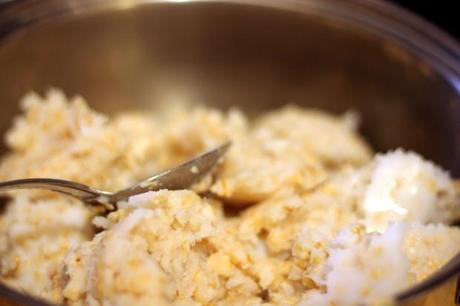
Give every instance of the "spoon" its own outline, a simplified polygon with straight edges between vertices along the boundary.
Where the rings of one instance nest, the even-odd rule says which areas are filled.
[[[161,189],[178,190],[187,188],[196,183],[212,170],[220,160],[229,147],[231,143],[226,143],[214,149],[198,156],[178,166],[155,175],[143,181],[128,188],[115,192],[100,190],[75,182],[66,180],[49,178],[34,178],[22,179],[0,182],[0,191],[20,189],[43,189],[62,193],[78,199],[87,204],[94,206],[102,206],[107,211],[116,210],[118,202],[126,199],[131,196],[149,191],[156,191]]]

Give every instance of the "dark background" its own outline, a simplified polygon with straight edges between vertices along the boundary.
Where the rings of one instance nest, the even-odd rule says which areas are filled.
[[[427,20],[435,24],[453,36],[460,42],[460,25],[458,11],[459,10],[454,7],[459,5],[460,1],[456,0],[390,0],[393,2],[417,14]]]

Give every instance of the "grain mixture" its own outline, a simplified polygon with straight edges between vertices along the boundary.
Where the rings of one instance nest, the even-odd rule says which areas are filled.
[[[82,98],[67,99],[60,91],[52,90],[43,98],[31,93],[22,102],[24,113],[16,119],[6,138],[9,151],[0,162],[0,180],[34,177],[50,177],[68,179],[106,190],[118,190],[230,140],[233,144],[220,168],[197,190],[151,192],[132,197],[107,217],[100,216],[74,199],[50,192],[33,190],[11,192],[5,208],[0,217],[0,281],[11,287],[52,302],[79,305],[298,305],[304,306],[377,304],[386,301],[393,294],[425,278],[445,263],[460,250],[460,230],[447,224],[460,216],[460,195],[449,174],[415,153],[399,150],[375,155],[356,131],[356,119],[351,115],[335,116],[320,111],[289,107],[265,114],[250,122],[239,110],[224,112],[204,107],[177,107],[161,114],[125,113],[109,118],[90,109]],[[247,207],[231,215],[223,208],[230,206]]]

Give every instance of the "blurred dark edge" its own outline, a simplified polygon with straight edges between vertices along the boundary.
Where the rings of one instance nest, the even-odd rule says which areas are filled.
[[[0,302],[0,306],[15,306],[19,305],[38,306],[51,306],[51,305],[37,299],[34,300],[27,296],[15,291],[11,290],[3,285],[1,283],[0,286],[0,297],[1,295],[2,299]]]
[[[446,31],[459,41],[460,39],[460,29],[458,19],[457,9],[459,2],[457,1],[431,1],[409,0],[386,0],[405,8],[415,13]]]
[[[440,2],[432,1],[408,0],[381,0],[384,1],[388,1],[403,7],[419,15],[425,19],[435,24],[453,36],[458,40],[460,40],[460,31],[457,20],[457,14],[455,14],[458,2],[456,1],[444,1]],[[14,2],[19,2],[23,0],[0,0],[0,9]],[[47,0],[38,0],[42,2]]]

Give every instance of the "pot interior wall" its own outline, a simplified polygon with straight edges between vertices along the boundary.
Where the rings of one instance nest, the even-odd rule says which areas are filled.
[[[174,4],[152,4],[123,10],[98,12],[29,28],[0,42],[0,99],[2,107],[0,114],[0,133],[4,133],[18,110],[18,99],[31,89],[42,93],[51,86],[61,87],[69,95],[82,94],[96,110],[112,113],[128,109],[163,107],[174,101],[183,101],[213,105],[224,109],[235,106],[253,114],[290,103],[319,108],[338,113],[353,109],[362,115],[362,131],[377,150],[388,150],[399,146],[417,151],[441,164],[455,174],[460,176],[460,101],[456,91],[438,71],[389,39],[344,22],[315,15],[246,5],[205,3],[180,3]]]

